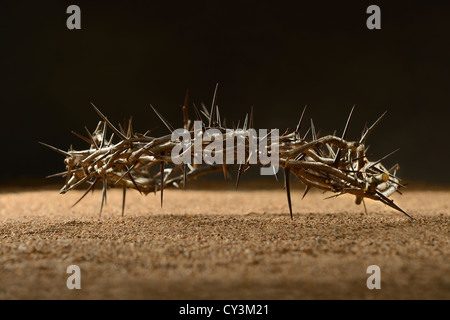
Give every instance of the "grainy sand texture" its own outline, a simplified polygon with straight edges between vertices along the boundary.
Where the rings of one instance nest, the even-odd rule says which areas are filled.
[[[366,216],[363,207],[354,205],[354,197],[346,196],[331,200],[322,200],[329,195],[313,191],[301,201],[302,190],[293,191],[294,221],[290,220],[284,190],[254,190],[243,188],[237,192],[232,190],[165,190],[164,208],[160,208],[159,195],[140,196],[137,192],[128,192],[125,218],[121,217],[121,190],[111,190],[102,217],[98,216],[100,204],[100,192],[89,195],[78,206],[70,208],[84,191],[74,191],[62,196],[55,190],[16,191],[4,190],[0,195],[0,299],[450,299],[449,190],[407,191],[403,196],[394,195],[395,202],[416,218],[412,221],[402,214],[371,200],[366,201],[369,212]],[[75,264],[81,269],[81,290],[69,290],[66,285],[67,267]],[[381,271],[381,290],[369,290],[366,285],[369,265],[378,265]]]

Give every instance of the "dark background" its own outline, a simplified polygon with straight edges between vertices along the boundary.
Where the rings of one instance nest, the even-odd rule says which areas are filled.
[[[371,159],[375,160],[397,148],[402,149],[385,163],[388,167],[399,161],[401,168],[400,174],[405,180],[449,185],[448,157],[449,119],[449,5],[443,2],[383,1],[270,1],[188,1],[181,3],[170,1],[19,1],[2,5],[0,16],[2,93],[0,97],[2,111],[1,140],[1,181],[8,184],[21,178],[44,179],[44,175],[64,170],[63,157],[36,143],[41,140],[66,150],[72,144],[76,147],[84,147],[83,142],[71,134],[71,129],[83,134],[85,125],[93,131],[99,119],[90,105],[91,100],[115,123],[133,114],[135,130],[143,133],[148,129],[161,126],[154,134],[168,134],[150,108],[151,103],[176,127],[182,127],[181,105],[188,87],[191,102],[210,104],[215,84],[219,83],[218,103],[222,114],[230,120],[242,119],[253,104],[255,108],[255,127],[260,128],[294,128],[305,104],[309,106],[307,114],[324,133],[341,132],[352,105],[357,104],[349,138],[358,138],[366,120],[371,123],[387,109],[388,115],[369,140]],[[67,30],[66,25],[66,7],[75,3],[81,7],[81,30]],[[381,30],[367,30],[366,25],[366,9],[372,3],[381,7]]]

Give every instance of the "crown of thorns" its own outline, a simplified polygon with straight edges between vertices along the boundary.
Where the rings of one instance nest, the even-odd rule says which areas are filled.
[[[131,187],[143,194],[160,191],[162,207],[164,190],[168,187],[185,188],[188,181],[201,175],[219,171],[223,171],[225,179],[230,176],[230,171],[237,170],[236,190],[242,174],[250,168],[249,157],[239,163],[228,164],[224,161],[220,164],[195,164],[185,163],[175,164],[171,156],[173,148],[182,142],[174,140],[171,134],[159,137],[152,137],[149,130],[144,135],[133,131],[131,118],[118,127],[114,126],[98,108],[92,104],[94,109],[102,119],[92,133],[86,128],[87,137],[72,131],[72,133],[90,145],[88,149],[65,151],[44,143],[40,143],[65,156],[66,171],[48,176],[49,177],[65,177],[66,181],[60,192],[63,194],[85,183],[90,184],[86,191],[74,205],[78,204],[98,184],[102,184],[102,197],[100,209],[100,216],[107,197],[107,189],[113,187],[123,187],[122,217],[125,209],[126,190]],[[402,193],[398,190],[404,186],[396,175],[398,164],[387,170],[381,162],[398,150],[391,153],[376,161],[370,161],[367,157],[366,140],[387,113],[385,111],[369,128],[366,123],[359,140],[353,141],[346,140],[354,109],[351,109],[341,137],[335,134],[320,137],[311,118],[309,129],[304,135],[300,133],[305,113],[305,107],[294,132],[287,130],[274,142],[267,136],[269,143],[265,152],[270,155],[275,149],[279,154],[279,165],[284,171],[284,181],[291,218],[293,218],[290,191],[290,173],[294,174],[306,187],[302,199],[312,187],[335,194],[328,198],[335,198],[344,194],[351,194],[356,197],[355,204],[363,204],[366,212],[365,198],[379,201],[401,212],[412,219],[410,215],[395,204],[389,197],[395,192]],[[227,130],[225,121],[222,121],[216,101],[217,87],[216,85],[210,110],[203,104],[200,110],[193,104],[196,120],[202,121],[201,134],[209,129],[216,129],[226,138]],[[184,128],[191,136],[193,144],[198,137],[188,114],[188,91],[182,108]],[[238,122],[237,128],[245,133],[253,128],[253,107],[246,116],[241,128]],[[175,130],[172,125],[152,106],[153,110],[171,133]],[[247,135],[244,145],[248,156],[250,142]],[[203,151],[211,141],[202,139],[201,146]],[[195,156],[193,148],[189,148],[190,158]],[[107,137],[107,127],[112,131],[112,135]],[[232,152],[237,153],[237,145]]]

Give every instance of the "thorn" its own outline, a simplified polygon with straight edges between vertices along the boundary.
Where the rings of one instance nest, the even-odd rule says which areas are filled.
[[[390,156],[395,153],[399,151],[400,149],[401,148],[397,149],[386,155],[377,161],[367,167],[366,170],[369,168],[370,168],[376,165]]]
[[[391,207],[401,212],[407,216],[412,220],[414,220],[414,218],[407,213],[395,204],[393,200],[390,199],[383,195],[380,191],[376,190],[376,193],[379,197],[382,202]]]
[[[219,108],[217,104],[216,106],[216,115],[217,123],[219,127],[222,127],[220,116]]]
[[[209,121],[210,118],[210,114],[205,105],[203,104],[205,103],[201,103],[202,109],[203,114],[207,117],[205,118],[208,118]]]
[[[189,121],[188,108],[189,90],[188,88],[186,91],[185,97],[184,104],[182,108],[183,112],[184,128],[187,130],[189,130]]]
[[[89,144],[91,144],[91,141],[89,139],[74,131],[72,131],[70,132],[76,136]]]
[[[175,130],[174,129],[170,123],[155,109],[152,105],[150,105],[153,110],[156,114],[169,130],[171,133]]]
[[[316,136],[317,139],[320,138],[322,130],[322,128],[321,128],[317,131]]]
[[[249,128],[252,129],[254,125],[254,120],[253,117],[254,119],[253,111],[254,113],[254,108],[255,107],[251,106],[250,119]]]
[[[222,170],[224,175],[224,180],[228,179],[227,178],[227,175],[226,164],[223,160],[222,166]]]
[[[240,180],[241,175],[243,171],[243,164],[241,164],[243,163],[239,164],[238,174],[237,177],[236,186],[236,190],[237,192],[238,188]]]
[[[124,217],[125,208],[126,198],[126,188],[127,187],[123,186],[123,194],[122,209],[122,217]]]
[[[311,119],[311,130],[312,138],[313,140],[317,140],[317,138],[315,128],[313,121],[313,119]]]
[[[116,128],[115,127],[107,118],[107,117],[103,115],[99,109],[91,102],[91,104],[95,110],[99,115],[107,124],[115,134],[119,136],[122,140],[126,140],[126,137]]]
[[[349,115],[343,132],[342,139],[346,139],[348,132],[349,127],[352,117],[355,106],[356,105],[354,105],[351,110]],[[342,150],[339,148],[335,156],[334,163],[334,167],[339,167],[340,158]]]
[[[106,204],[107,200],[107,194],[106,196],[107,190],[107,181],[106,174],[103,178],[103,183],[102,198],[100,212],[100,218],[101,216],[104,204]]]
[[[163,206],[163,199],[164,183],[164,174],[165,166],[165,162],[163,162],[165,161],[161,162],[161,189],[160,187],[161,195],[161,209]]]
[[[42,142],[39,141],[37,142],[44,146],[45,146],[54,151],[61,154],[66,156],[68,157],[72,157],[72,155],[71,154],[67,152],[52,146]]]
[[[121,181],[136,165],[138,163],[134,163],[129,169],[125,164],[125,168],[128,170],[124,173],[126,174],[124,174],[117,180],[116,181],[114,184],[115,185]]]
[[[93,190],[98,181],[98,179],[97,177],[91,185],[90,185],[86,191],[71,207],[72,208],[76,206],[91,190]]]
[[[367,121],[366,121],[363,129],[361,135],[361,139],[367,131],[368,129],[368,125]]]
[[[195,104],[195,103],[193,104],[195,115],[196,113],[196,119],[199,121],[203,120],[201,118],[201,116],[198,109]]]
[[[278,181],[277,171],[276,173],[275,169],[275,166],[272,166],[272,167],[276,181]]]
[[[292,221],[293,219],[292,206],[291,202],[290,189],[290,168],[285,167],[284,170],[285,188],[287,193],[287,197],[289,208],[291,219]]]
[[[128,123],[127,137],[130,138],[134,135],[133,129],[132,126],[132,116],[130,116]]]
[[[124,126],[122,126],[119,122],[119,128],[120,132],[124,134],[125,136],[126,134],[126,129],[125,131],[126,125],[125,126],[126,118],[124,118]]]
[[[362,198],[362,200],[365,211],[366,217],[368,214],[368,213],[364,198]]]
[[[378,124],[383,118],[386,115],[387,111],[385,111],[372,125],[365,133],[361,138],[360,141],[360,143],[365,144],[366,139],[367,139],[370,134]]]
[[[129,173],[127,173],[130,179],[135,187],[139,192],[142,195],[143,194],[141,190],[137,184],[134,178],[131,173],[132,172],[129,172],[132,169],[128,170],[128,172]]]
[[[311,188],[311,187],[307,185],[305,188],[302,198],[302,200],[303,200]]]
[[[68,171],[63,172],[59,173],[58,173],[46,176],[45,178],[63,177],[65,177],[68,173]]]
[[[188,168],[186,164],[184,164],[183,167],[183,189],[187,188],[186,187],[187,179],[187,170]]]
[[[218,87],[218,83],[216,83],[216,86],[214,92],[213,98],[212,100],[211,111],[209,119],[209,126],[210,128],[213,124],[214,116],[214,108],[216,101],[216,96]]]
[[[301,126],[304,116],[307,106],[305,105],[304,109],[303,110],[297,126],[295,132],[296,132],[296,136],[299,135]]]
[[[333,199],[331,198],[336,198],[344,194],[344,192],[340,192],[340,193],[334,195],[324,198],[324,200]]]
[[[91,145],[94,145],[98,150],[98,146],[95,141],[92,135],[89,131],[87,127],[85,127],[85,129],[88,135],[91,140]]]
[[[113,132],[108,142],[108,145],[111,145],[112,143],[112,141],[114,137],[114,133]]]
[[[105,145],[106,131],[106,122],[104,122],[103,130],[102,135],[102,139],[100,145],[100,149]]]
[[[305,140],[309,133],[311,129],[312,128],[308,128],[308,129],[304,136],[302,140]]]
[[[342,139],[346,139],[348,134],[349,126],[352,119],[353,112],[355,107],[355,105],[353,105],[353,106],[348,117],[347,121],[342,137]]]
[[[248,116],[248,114],[246,114],[243,125],[243,130],[247,130]]]

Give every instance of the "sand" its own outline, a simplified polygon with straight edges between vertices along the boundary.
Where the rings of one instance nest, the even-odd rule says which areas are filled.
[[[286,196],[283,190],[252,190],[244,188],[240,190],[166,190],[164,208],[160,208],[159,195],[140,196],[137,192],[128,192],[125,217],[121,218],[121,190],[113,190],[108,193],[108,204],[99,218],[100,192],[88,196],[77,207],[70,208],[83,191],[76,191],[60,196],[56,190],[3,191],[0,195],[0,299],[450,299],[449,190],[407,191],[403,196],[394,195],[395,202],[415,217],[414,221],[377,202],[367,200],[369,214],[365,216],[363,207],[354,205],[354,197],[346,196],[331,200],[322,200],[326,195],[313,191],[302,201],[300,189],[293,193],[294,222],[289,219]],[[66,285],[67,267],[75,264],[81,269],[81,290],[69,290]],[[381,272],[381,290],[369,290],[366,284],[369,265],[379,265]]]

